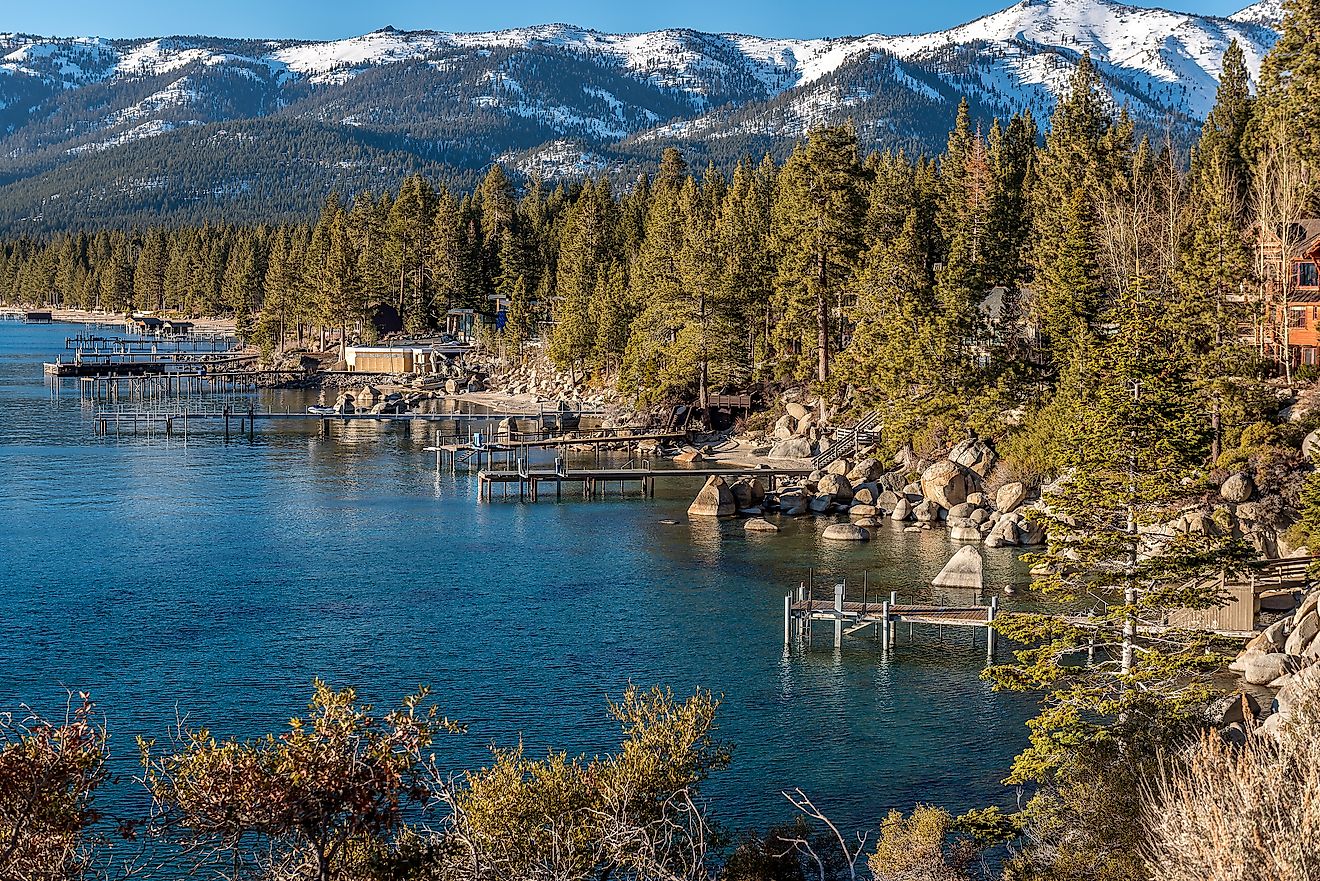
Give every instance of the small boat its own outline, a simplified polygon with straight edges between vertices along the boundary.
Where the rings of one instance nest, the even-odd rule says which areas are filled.
[[[314,405],[307,408],[309,414],[321,416],[330,416],[341,415],[333,406],[320,406]]]

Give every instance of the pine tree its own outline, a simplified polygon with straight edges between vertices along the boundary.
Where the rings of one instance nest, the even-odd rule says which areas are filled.
[[[1044,150],[1040,154],[1033,192],[1033,265],[1035,276],[1030,312],[1044,338],[1045,349],[1057,366],[1067,360],[1067,351],[1077,340],[1093,336],[1095,320],[1105,306],[1098,276],[1099,224],[1097,194],[1112,187],[1130,166],[1125,145],[1131,126],[1113,123],[1102,96],[1101,85],[1088,52],[1079,64],[1068,95],[1056,105]]]
[[[775,298],[780,317],[775,328],[776,348],[787,357],[788,374],[801,378],[812,377],[824,385],[830,378],[830,358],[837,345],[831,317],[841,308],[844,293],[849,289],[862,243],[862,222],[865,215],[865,172],[858,158],[856,130],[851,125],[813,130],[805,146],[797,147],[780,172],[778,194],[772,214],[772,238],[779,263],[775,281]],[[806,339],[815,358],[791,354],[802,351]]]
[[[719,295],[731,314],[730,342],[742,349],[733,359],[739,368],[750,369],[769,358],[769,335],[775,262],[766,245],[770,235],[770,216],[773,199],[773,168],[759,170],[748,160],[742,160],[735,168],[727,197],[723,202],[717,222],[717,248],[722,265],[718,281]]]
[[[427,274],[428,261],[432,259],[436,248],[432,238],[437,232],[437,213],[444,194],[438,200],[436,192],[421,175],[412,175],[402,182],[397,196],[390,205],[384,231],[387,239],[382,250],[383,262],[389,266],[392,280],[391,285],[398,296],[394,303],[410,332],[419,332],[430,325],[429,306],[432,296]]]
[[[1259,81],[1260,111],[1255,144],[1259,150],[1270,133],[1284,127],[1290,132],[1291,147],[1299,157],[1315,168],[1320,168],[1320,0],[1283,0],[1284,17],[1281,37],[1262,62]]]
[[[607,268],[614,245],[615,203],[607,183],[587,181],[565,217],[555,275],[556,304],[552,315],[553,325],[547,352],[556,363],[573,371],[575,376],[588,365],[596,351],[596,330],[592,318],[592,307],[601,273]]]
[[[1135,781],[1157,769],[1161,753],[1199,722],[1211,675],[1225,663],[1209,634],[1163,628],[1172,608],[1210,608],[1221,601],[1218,575],[1246,558],[1246,546],[1216,528],[1170,533],[1165,527],[1188,501],[1185,479],[1193,476],[1203,460],[1209,432],[1194,400],[1190,367],[1177,348],[1178,327],[1164,309],[1165,298],[1133,278],[1103,317],[1108,332],[1089,348],[1085,343],[1072,352],[1081,368],[1068,393],[1083,397],[1067,421],[1063,447],[1067,478],[1044,494],[1045,509],[1031,515],[1049,524],[1047,551],[1031,559],[1042,573],[1035,584],[1053,598],[1105,602],[1090,618],[1063,619],[1052,615],[1012,614],[997,620],[997,629],[1028,647],[1015,652],[1016,662],[991,668],[985,675],[1000,688],[1046,691],[1042,712],[1030,724],[1031,746],[1016,759],[1009,781],[1047,783],[1028,811],[1056,826],[1077,823],[1077,803],[1095,798],[1106,781],[1129,781],[1106,789],[1105,811],[1136,811],[1141,796]],[[1084,864],[1091,877],[1128,877],[1117,869],[1131,857],[1081,830],[1055,857],[1065,875]]]
[[[1181,296],[1171,304],[1184,331],[1181,348],[1196,365],[1198,396],[1212,416],[1211,461],[1218,459],[1221,450],[1224,416],[1242,390],[1241,375],[1247,371],[1250,353],[1240,343],[1238,328],[1248,319],[1241,294],[1246,289],[1253,270],[1248,231],[1250,171],[1244,156],[1244,146],[1253,106],[1248,73],[1242,53],[1235,40],[1225,54],[1217,101],[1206,121],[1188,173],[1186,213],[1180,245],[1178,286]]]
[[[136,308],[144,310],[163,310],[165,306],[165,280],[167,259],[165,237],[160,229],[150,230],[145,238],[141,247],[134,270],[134,304]],[[68,259],[72,260],[72,251],[70,246]]]

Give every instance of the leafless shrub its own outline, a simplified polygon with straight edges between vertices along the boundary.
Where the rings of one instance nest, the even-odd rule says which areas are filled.
[[[1320,876],[1320,694],[1313,689],[1299,700],[1290,719],[1274,735],[1254,733],[1244,745],[1233,745],[1210,733],[1195,746],[1187,762],[1150,785],[1148,818],[1154,836],[1149,859],[1161,881],[1253,881],[1266,878],[1276,881],[1313,881]]]

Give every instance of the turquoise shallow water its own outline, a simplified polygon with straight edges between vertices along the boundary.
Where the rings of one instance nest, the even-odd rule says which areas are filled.
[[[1016,798],[998,783],[1025,739],[1029,700],[994,694],[978,678],[986,650],[966,633],[927,632],[883,658],[877,641],[851,638],[837,654],[824,628],[809,650],[783,650],[782,596],[812,568],[860,576],[914,599],[956,547],[942,532],[913,535],[887,530],[866,546],[826,546],[818,540],[824,521],[791,520],[779,535],[747,535],[739,523],[686,523],[685,508],[696,487],[662,482],[655,499],[476,502],[475,481],[466,473],[435,475],[423,427],[354,425],[321,438],[315,425],[259,429],[255,441],[226,444],[216,428],[192,430],[188,441],[96,436],[72,385],[55,397],[39,371],[74,328],[0,325],[0,709],[62,706],[62,687],[91,690],[106,715],[120,769],[132,769],[135,734],[160,735],[180,712],[226,736],[272,731],[300,709],[318,675],[384,703],[428,682],[446,713],[469,724],[470,733],[443,741],[440,755],[455,768],[482,764],[491,744],[597,752],[609,749],[615,735],[603,704],[631,681],[722,693],[721,735],[735,744],[734,764],[709,785],[716,816],[733,827],[763,825],[789,814],[780,790],[799,785],[846,826],[873,826],[889,809],[926,801],[959,809]],[[1010,550],[986,552],[991,583],[1025,580],[1024,569]],[[112,798],[135,801],[131,786],[122,784]]]

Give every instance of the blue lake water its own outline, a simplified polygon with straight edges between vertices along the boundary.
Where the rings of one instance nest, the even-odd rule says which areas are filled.
[[[865,546],[825,545],[822,520],[786,520],[779,535],[748,535],[739,522],[687,523],[684,511],[698,484],[663,480],[654,499],[562,500],[478,502],[471,474],[435,474],[425,426],[350,424],[321,437],[318,425],[260,426],[253,441],[225,442],[217,424],[191,427],[188,441],[129,435],[98,437],[72,383],[56,395],[40,371],[79,327],[0,324],[0,710],[62,707],[65,687],[91,691],[106,717],[120,769],[132,769],[135,735],[160,736],[180,713],[222,735],[252,735],[276,729],[303,707],[316,676],[385,704],[427,682],[445,713],[470,725],[468,734],[443,739],[438,753],[455,768],[481,765],[494,745],[601,753],[618,740],[604,703],[631,682],[723,694],[720,735],[735,744],[734,763],[708,786],[715,816],[732,827],[762,826],[790,815],[781,790],[800,786],[846,827],[873,826],[890,809],[924,801],[959,809],[1016,799],[999,781],[1025,742],[1029,699],[995,694],[978,678],[986,648],[966,632],[920,631],[884,658],[876,640],[849,637],[840,653],[823,627],[810,648],[784,651],[783,596],[812,569],[868,577],[873,587],[915,598],[957,547],[942,530],[914,535],[887,528]],[[1012,551],[986,551],[988,582],[1025,581],[1025,570]],[[301,405],[297,396],[273,394],[264,406]],[[129,783],[112,797],[134,799]]]

